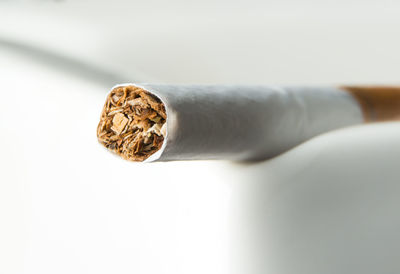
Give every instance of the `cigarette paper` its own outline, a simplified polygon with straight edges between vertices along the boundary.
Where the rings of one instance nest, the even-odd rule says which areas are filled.
[[[106,100],[97,130],[98,139],[100,143],[123,158],[132,161],[158,161],[212,159],[223,159],[243,161],[250,160],[264,160],[278,155],[319,134],[340,128],[368,122],[400,119],[400,88],[396,87],[298,87],[264,86],[210,85],[124,84],[119,84],[112,89]]]

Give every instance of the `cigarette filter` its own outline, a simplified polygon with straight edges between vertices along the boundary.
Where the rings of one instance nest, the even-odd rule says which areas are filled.
[[[297,87],[263,86],[211,85],[172,85],[150,84],[122,84],[114,87],[107,97],[97,130],[98,141],[107,148],[129,161],[160,161],[206,159],[253,160],[261,160],[273,157],[319,134],[335,129],[368,122],[395,120],[400,119],[400,87]]]

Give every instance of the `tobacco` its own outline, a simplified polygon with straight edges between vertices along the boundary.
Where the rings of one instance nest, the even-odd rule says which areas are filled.
[[[164,141],[166,123],[166,113],[164,104],[155,96],[140,88],[132,86],[125,86],[113,89],[107,98],[101,114],[100,121],[97,128],[97,133],[98,141],[108,149],[127,160],[134,161],[143,161],[160,149]]]

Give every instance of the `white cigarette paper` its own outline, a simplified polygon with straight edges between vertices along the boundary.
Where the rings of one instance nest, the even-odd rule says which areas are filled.
[[[331,87],[284,87],[262,86],[212,85],[124,84],[115,86],[112,90],[119,90],[119,95],[113,95],[119,103],[114,107],[110,104],[112,111],[103,111],[98,130],[98,136],[108,136],[98,140],[107,147],[129,160],[150,162],[159,161],[206,159],[251,160],[264,160],[278,155],[319,134],[335,129],[362,123],[364,122],[363,111],[356,99],[343,89]],[[121,103],[128,89],[143,91],[158,99],[165,109],[165,124],[159,124],[150,121],[146,129],[133,126],[127,130],[130,121],[135,119],[126,114],[123,109],[133,108],[136,103]],[[148,146],[148,151],[140,151],[138,143],[139,138],[149,138],[140,147]],[[151,147],[152,134],[159,142]],[[121,137],[129,134],[129,130],[135,131],[134,137]],[[130,138],[130,144],[124,144],[123,138]],[[135,152],[129,152],[129,147],[136,147]],[[117,149],[124,146],[125,151]],[[108,122],[103,121],[107,115]],[[156,112],[153,116],[158,117]]]

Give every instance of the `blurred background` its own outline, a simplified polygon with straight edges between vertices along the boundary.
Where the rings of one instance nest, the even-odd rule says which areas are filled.
[[[399,84],[400,54],[400,2],[387,0],[348,0],[326,1],[307,0],[227,1],[171,1],[150,0],[144,1],[0,0],[0,140],[2,147],[0,158],[0,273],[97,273],[271,273],[275,274],[288,273],[400,273],[400,233],[400,169],[400,127],[397,122],[348,128],[322,135],[272,160],[253,164],[242,164],[219,161],[207,161],[137,164],[123,161],[107,152],[97,143],[95,131],[105,96],[112,86],[120,82],[283,84],[287,85],[386,84]]]

